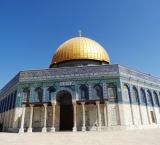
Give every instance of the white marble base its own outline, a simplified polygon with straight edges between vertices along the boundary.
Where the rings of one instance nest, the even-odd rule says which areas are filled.
[[[47,132],[47,128],[42,128],[42,132]]]
[[[82,132],[85,132],[86,131],[86,127],[82,127]]]
[[[30,133],[32,132],[32,128],[28,128],[27,132]]]
[[[77,132],[77,127],[73,127],[73,132]]]
[[[20,128],[19,131],[19,133],[24,133],[24,128]]]
[[[50,130],[50,132],[55,132],[55,128],[53,126]]]
[[[103,128],[99,127],[98,126],[97,131],[101,131],[102,129]]]

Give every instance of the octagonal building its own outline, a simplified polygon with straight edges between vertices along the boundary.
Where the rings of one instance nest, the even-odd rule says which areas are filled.
[[[111,64],[109,56],[105,49],[100,44],[93,40],[88,38],[79,36],[68,40],[61,45],[59,47],[54,54],[48,69],[32,70],[21,71],[0,90],[0,129],[4,132],[17,132],[21,133],[26,132],[38,132],[77,131],[105,131],[117,129],[121,130],[153,128],[160,127],[160,79],[118,64]]]

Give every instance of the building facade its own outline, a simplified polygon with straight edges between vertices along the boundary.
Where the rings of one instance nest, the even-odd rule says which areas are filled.
[[[102,46],[96,42],[88,38],[82,37],[76,37],[67,41],[60,46],[55,53],[52,59],[52,62],[49,69],[33,70],[21,71],[5,86],[1,89],[0,96],[0,122],[2,127],[2,131],[9,132],[51,132],[68,130],[66,131],[90,131],[95,130],[99,131],[103,130],[122,129],[136,129],[155,128],[160,127],[160,79],[118,64],[110,64],[110,60],[108,54]]]

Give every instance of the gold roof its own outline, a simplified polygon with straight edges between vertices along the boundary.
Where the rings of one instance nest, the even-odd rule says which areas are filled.
[[[52,60],[52,64],[53,64],[69,60],[80,59],[90,59],[94,60],[105,61],[109,63],[110,63],[110,60],[108,55],[106,51],[100,44],[95,41],[85,37],[76,37],[71,39],[70,39],[62,44],[56,51],[54,55]]]

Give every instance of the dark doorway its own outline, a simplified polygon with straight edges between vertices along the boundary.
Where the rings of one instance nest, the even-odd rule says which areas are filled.
[[[71,94],[67,91],[60,91],[62,92],[58,93],[57,98],[57,100],[60,104],[60,131],[67,131],[65,130],[71,131],[73,127],[73,110],[72,99]]]
[[[63,130],[72,130],[73,126],[73,109],[72,105],[61,105],[60,108],[60,128],[61,132]]]

